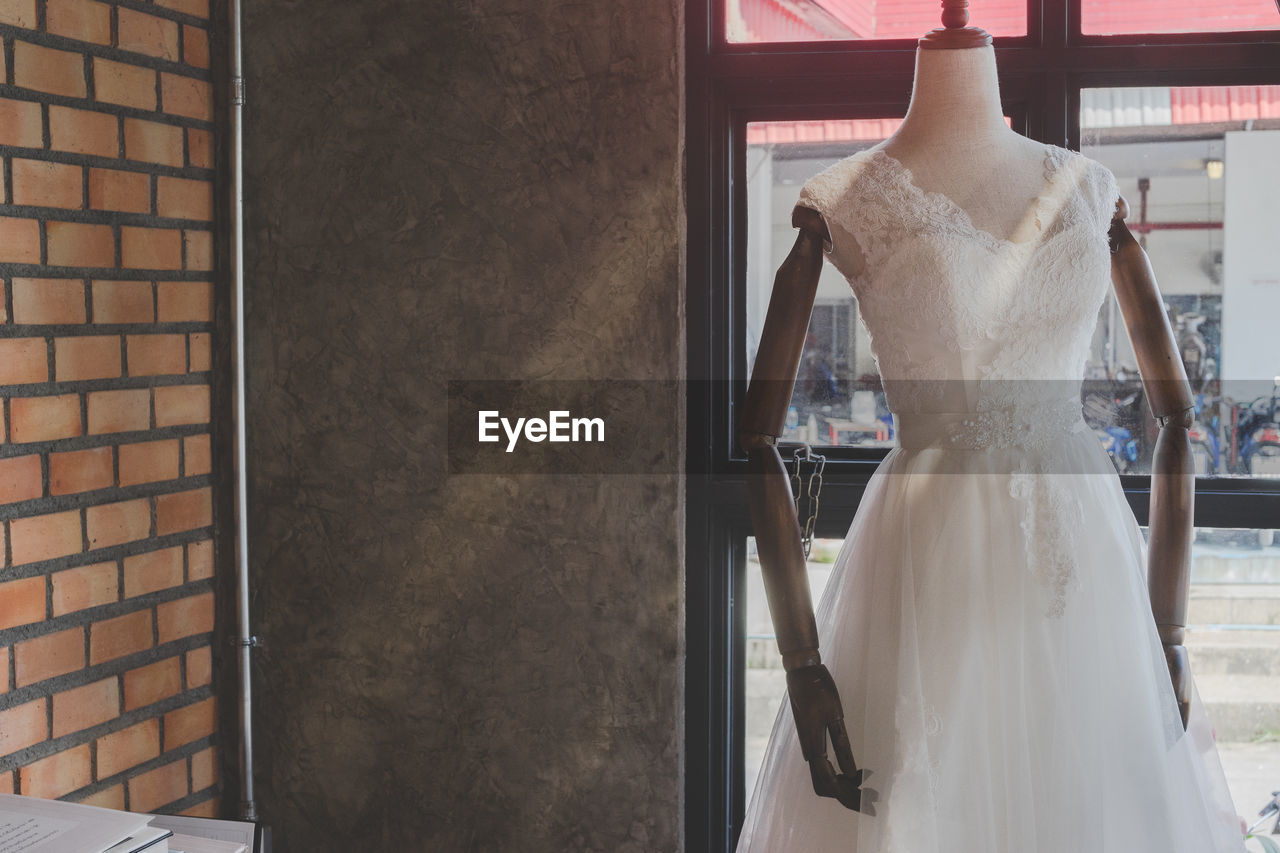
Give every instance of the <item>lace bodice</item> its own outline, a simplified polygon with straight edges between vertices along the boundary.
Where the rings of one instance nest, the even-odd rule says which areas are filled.
[[[850,282],[871,338],[871,350],[883,379],[888,406],[895,412],[986,411],[1041,396],[1058,400],[1078,395],[1096,317],[1110,282],[1108,232],[1118,190],[1113,172],[1098,162],[1064,147],[1045,145],[1044,188],[1018,231],[1032,236],[1019,241],[998,237],[975,226],[968,214],[944,194],[920,190],[904,165],[877,146],[847,157],[810,179],[801,190],[798,204],[822,212],[832,237],[827,256]],[[851,274],[858,253],[866,261],[858,275]]]
[[[920,190],[908,168],[877,146],[852,155],[813,177],[802,189],[798,204],[822,212],[831,236],[827,256],[851,283],[868,331],[889,407],[898,415],[902,447],[1010,452],[1007,492],[1016,503],[1029,566],[1047,590],[1046,614],[1061,616],[1077,574],[1075,537],[1083,515],[1078,494],[1062,477],[1070,459],[1081,459],[1064,440],[1073,435],[1093,442],[1081,415],[1080,390],[1092,332],[1110,281],[1109,230],[1118,190],[1114,174],[1100,163],[1068,149],[1047,144],[1044,155],[1044,186],[1017,232],[1032,235],[1015,241],[979,229],[964,210],[944,194]]]

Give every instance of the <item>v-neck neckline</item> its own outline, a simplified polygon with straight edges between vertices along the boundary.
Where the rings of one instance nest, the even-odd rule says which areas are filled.
[[[967,211],[944,192],[923,189],[916,183],[912,171],[898,159],[880,147],[865,149],[871,155],[878,156],[887,162],[889,172],[895,175],[919,201],[927,205],[931,202],[950,214],[955,223],[973,235],[990,242],[998,248],[1024,249],[1039,244],[1045,236],[1044,223],[1026,240],[1015,240],[998,236],[976,225]],[[1049,143],[1041,143],[1045,146],[1043,175],[1045,181],[1043,191],[1035,197],[1033,212],[1035,219],[1040,219],[1062,162],[1074,151]]]

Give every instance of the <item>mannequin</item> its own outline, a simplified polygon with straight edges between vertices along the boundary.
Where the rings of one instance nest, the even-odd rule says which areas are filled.
[[[800,234],[777,274],[737,435],[749,458],[748,499],[771,616],[774,624],[801,748],[816,793],[864,814],[874,814],[875,790],[861,787],[869,772],[857,768],[845,728],[839,692],[821,657],[800,532],[787,473],[776,445],[791,397],[830,231],[820,212],[797,205],[792,221]],[[944,0],[943,27],[919,39],[911,100],[902,126],[884,143],[883,150],[906,167],[921,190],[942,193],[967,211],[978,228],[1019,241],[1034,227],[1032,201],[1041,188],[1042,145],[1011,130],[1004,122],[991,37],[981,29],[969,27],[965,0]],[[1128,203],[1118,196],[1109,234],[1112,282],[1137,359],[1149,404],[1160,428],[1153,459],[1147,572],[1150,601],[1185,728],[1190,704],[1190,674],[1184,644],[1193,517],[1194,478],[1188,430],[1193,421],[1193,398],[1148,258],[1125,225]],[[828,758],[828,735],[837,764]]]

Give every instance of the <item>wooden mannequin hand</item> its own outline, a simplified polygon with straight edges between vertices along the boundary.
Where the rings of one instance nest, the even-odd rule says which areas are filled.
[[[1164,644],[1164,649],[1175,695],[1181,717],[1184,731],[1187,727],[1189,714],[1191,676],[1188,657],[1185,646],[1174,644]]]
[[[820,796],[833,797],[849,809],[869,815],[875,815],[874,804],[878,794],[872,789],[861,790],[861,785],[871,771],[860,771],[855,764],[843,719],[842,707],[834,681],[825,665],[820,663],[796,668],[787,672],[788,694],[804,758],[809,764],[814,791]],[[837,773],[827,755],[827,736],[829,732],[841,773]]]

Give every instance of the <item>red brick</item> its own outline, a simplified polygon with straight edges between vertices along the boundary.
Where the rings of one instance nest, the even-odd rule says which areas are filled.
[[[9,686],[9,651],[8,647],[0,647],[0,694],[8,692]],[[191,657],[188,653],[188,659]]]
[[[156,0],[157,5],[175,10],[187,14],[207,19],[209,16],[209,4],[208,0]]]
[[[46,588],[44,575],[0,583],[0,630],[45,620],[46,616],[45,596]]]
[[[195,67],[206,68],[210,67],[208,34],[205,29],[184,24],[182,28],[183,36],[183,61]]]
[[[107,4],[90,0],[47,0],[46,13],[46,27],[49,32],[82,41],[86,41],[104,45],[110,45],[110,8]]]
[[[181,585],[183,581],[183,546],[177,546],[124,558],[124,591],[127,598]]]
[[[177,62],[179,55],[179,25],[173,21],[123,7],[118,9],[119,49],[144,54]]]
[[[54,495],[69,494],[112,487],[113,483],[113,455],[111,446],[103,446],[78,451],[56,452],[50,454],[50,493]]]
[[[210,418],[210,406],[209,385],[169,385],[155,387],[156,409],[156,426],[161,427],[185,424],[199,424],[208,423]]]
[[[9,145],[18,147],[43,148],[42,112],[39,102],[14,100],[0,96],[0,145]]]
[[[111,226],[50,220],[45,226],[48,258],[48,263],[55,266],[112,267],[115,263],[115,243]]]
[[[159,718],[150,718],[127,728],[105,735],[97,740],[97,778],[101,780],[134,767],[158,756],[160,752]]]
[[[212,183],[209,181],[163,176],[157,178],[157,211],[160,216],[208,221],[212,220]]]
[[[147,110],[156,110],[155,70],[149,68],[113,61],[95,55],[92,59],[95,88],[95,98],[100,101]]]
[[[75,801],[81,804],[123,811],[124,807],[124,783],[122,782],[98,792],[77,798]]]
[[[84,787],[91,782],[90,767],[91,761],[89,744],[82,744],[31,763],[19,769],[20,784],[23,795],[49,799],[54,799]]]
[[[215,785],[217,780],[217,769],[216,750],[213,746],[195,753],[191,757],[192,793],[198,793]]]
[[[68,733],[80,731],[116,718],[119,713],[118,679],[113,676],[93,683],[56,694],[52,697],[53,705],[53,737],[60,737]]]
[[[120,486],[126,486],[178,478],[179,439],[175,439],[123,444],[119,448],[119,470]]]
[[[218,795],[178,812],[179,815],[199,817],[219,818],[221,814]]]
[[[187,544],[188,554],[188,580],[193,581],[213,577],[214,569],[213,557],[214,551],[212,540],[206,539]]]
[[[186,246],[186,269],[191,270],[207,271],[212,269],[212,233],[208,231],[187,230],[183,232]]]
[[[83,208],[83,170],[80,166],[46,161],[14,158],[12,164],[13,204],[76,209]]]
[[[75,52],[53,49],[22,41],[14,41],[14,85],[35,90],[74,97],[85,97],[87,93],[82,54]]]
[[[183,437],[183,476],[195,476],[210,473],[211,469],[210,437],[207,433],[199,435]]]
[[[146,497],[132,500],[88,507],[86,511],[86,526],[90,549],[107,547],[146,538],[150,535],[150,502]]]
[[[47,344],[45,338],[10,338],[0,340],[0,385],[37,383],[48,381],[48,369]],[[4,485],[0,482],[0,494]]]
[[[16,787],[14,779],[16,771],[8,770],[0,772],[0,793],[12,794],[16,792]]]
[[[0,216],[0,262],[40,264],[40,245],[39,224],[36,220],[5,216]]]
[[[36,0],[0,0],[0,22],[27,29],[35,29],[37,25]]]
[[[186,689],[192,689],[206,685],[211,682],[211,649],[207,645],[186,652]]]
[[[202,168],[213,169],[212,135],[210,131],[193,128],[187,128],[186,133],[190,165]]]
[[[211,86],[209,82],[166,72],[161,72],[161,99],[165,113],[209,121],[213,118]]]
[[[65,151],[113,158],[119,156],[119,119],[113,115],[94,111],[55,105],[50,105],[49,112],[51,147],[55,150]]]
[[[80,510],[69,510],[60,512],[10,520],[10,535],[13,565],[20,565],[77,553],[82,550]]]
[[[84,324],[86,315],[83,282],[73,279],[50,279],[16,278],[12,281],[14,315],[14,322],[18,324]]]
[[[159,629],[159,642],[163,644],[183,637],[212,631],[214,619],[213,602],[213,592],[206,592],[201,594],[157,605],[157,621]]]
[[[98,434],[150,429],[150,389],[142,388],[89,392],[87,396],[89,434]]]
[[[118,601],[118,565],[113,561],[78,567],[54,573],[51,577],[53,614],[57,616]]]
[[[178,374],[186,372],[186,342],[184,334],[142,334],[140,335],[128,335],[126,339],[129,376]]]
[[[83,669],[85,665],[84,627],[76,627],[15,643],[15,685],[22,687],[67,673]]]
[[[100,210],[112,210],[142,213],[151,213],[150,194],[150,176],[145,173],[110,169],[92,168],[89,171],[89,190],[90,208]]]
[[[122,265],[127,268],[164,269],[181,269],[182,236],[180,231],[172,229],[121,226]]]
[[[178,166],[184,165],[183,142],[183,128],[141,119],[125,118],[124,122],[125,152],[128,159]]]
[[[183,745],[213,734],[215,730],[215,705],[213,696],[199,702],[176,709],[166,714],[164,720],[164,749],[168,751]]]
[[[171,657],[127,672],[124,677],[125,707],[128,711],[152,704],[179,693],[182,689],[179,658]]]
[[[150,608],[94,623],[90,626],[90,664],[95,665],[146,650],[152,647],[152,614]],[[129,583],[126,577],[126,588]]]
[[[156,527],[158,536],[212,525],[212,511],[211,488],[205,487],[200,489],[156,496]]]
[[[211,369],[211,337],[209,333],[190,333],[189,338],[190,362],[190,370],[194,372],[207,371]]]
[[[0,459],[0,504],[14,503],[41,497],[43,493],[41,458],[40,454],[29,454]]]
[[[92,281],[93,319],[94,323],[150,323],[155,321],[152,284],[147,281]]]
[[[114,378],[121,376],[121,356],[120,337],[113,335],[96,335],[55,338],[55,381],[69,381]]]
[[[206,322],[212,320],[212,282],[157,282],[157,295],[159,310],[159,318],[161,322]]]
[[[187,783],[187,761],[185,757],[127,780],[131,810],[137,812],[153,812],[174,801],[185,797],[188,792]]]
[[[15,443],[54,440],[81,435],[80,403],[78,393],[54,396],[32,397],[16,397],[11,399],[10,410],[11,433],[10,440]]]
[[[46,740],[50,737],[47,716],[47,697],[42,697],[15,707],[0,709],[0,755],[7,755]]]

